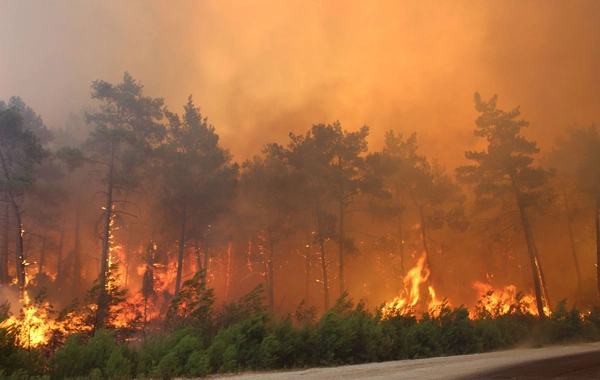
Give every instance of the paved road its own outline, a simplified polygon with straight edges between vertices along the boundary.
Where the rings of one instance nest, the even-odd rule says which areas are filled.
[[[600,352],[585,353],[558,358],[547,359],[521,364],[479,374],[478,375],[465,377],[465,380],[523,380],[527,379],[534,380],[544,380],[548,379],[561,380],[573,379],[584,380],[600,379]]]
[[[350,380],[417,379],[490,380],[509,379],[516,380],[527,379],[540,380],[553,379],[557,380],[578,379],[584,380],[593,379],[600,379],[600,343],[560,346],[535,349],[521,349],[491,353],[448,357],[378,363],[330,368],[319,368],[287,372],[258,373],[230,376],[226,379],[253,380],[301,380]]]

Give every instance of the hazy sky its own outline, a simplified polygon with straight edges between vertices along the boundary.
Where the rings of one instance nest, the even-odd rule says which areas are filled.
[[[258,152],[264,142],[286,142],[288,132],[304,133],[314,123],[339,121],[351,131],[365,124],[372,126],[371,142],[377,147],[385,130],[418,131],[422,151],[455,165],[475,142],[472,133],[474,126],[473,92],[479,91],[485,99],[498,92],[502,109],[522,105],[523,116],[532,122],[527,134],[539,140],[543,148],[549,146],[558,131],[573,122],[600,121],[600,1],[506,1],[301,0],[182,0],[174,1],[152,0],[0,0],[0,100],[18,94],[39,113],[50,126],[62,126],[67,114],[90,102],[90,83],[97,78],[118,83],[126,70],[145,85],[146,96],[163,97],[171,109],[179,112],[190,93],[238,160]]]

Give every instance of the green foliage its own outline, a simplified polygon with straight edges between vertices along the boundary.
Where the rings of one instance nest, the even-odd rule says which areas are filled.
[[[407,357],[412,359],[429,357],[442,355],[443,351],[443,346],[441,342],[442,336],[441,328],[437,321],[433,320],[428,317],[424,317],[420,323],[410,326],[407,332],[405,345],[406,351],[405,353]]]
[[[314,322],[306,317],[300,326],[290,317],[277,321],[265,309],[262,290],[259,286],[235,303],[225,306],[218,314],[220,329],[214,337],[203,323],[194,323],[193,317],[189,326],[180,325],[164,335],[150,335],[137,349],[125,344],[118,344],[114,331],[100,330],[86,342],[85,336],[78,334],[70,335],[46,363],[38,350],[25,351],[18,346],[13,335],[15,331],[0,323],[0,351],[3,359],[0,363],[0,379],[10,378],[41,379],[43,375],[53,379],[120,379],[142,378],[171,379],[178,377],[203,377],[213,373],[235,372],[251,370],[257,371],[364,363],[391,360],[424,358],[443,355],[459,355],[508,348],[526,342],[538,345],[599,339],[600,312],[593,310],[584,319],[575,307],[567,309],[566,299],[558,303],[547,320],[540,321],[535,315],[529,314],[519,298],[504,312],[484,312],[482,302],[473,320],[465,307],[452,308],[445,304],[419,319],[413,315],[389,313],[382,317],[381,307],[374,312],[367,311],[363,302],[354,305],[346,293],[337,300],[334,306]],[[204,289],[199,276],[182,289],[180,302],[188,302],[192,305],[201,298],[187,297],[199,294],[187,290]],[[206,310],[212,311],[212,307],[200,302],[201,308],[207,307],[199,315],[206,316]],[[186,315],[194,315],[195,306],[187,310]]]
[[[115,348],[112,352],[107,362],[105,371],[106,377],[110,379],[121,380],[129,379],[134,377],[135,373],[134,371],[136,367],[136,352],[124,345],[122,345]]]
[[[245,368],[252,369],[256,369],[261,368],[262,344],[268,333],[267,324],[269,317],[267,313],[252,314],[249,318],[242,322],[234,324],[221,330],[217,335],[209,350],[211,357],[211,367],[221,372],[230,372]]]
[[[584,329],[583,320],[579,311],[575,306],[569,311],[566,306],[567,300],[563,298],[557,305],[552,312],[550,319],[547,321],[548,325],[548,337],[551,342],[561,343],[573,341],[580,341],[584,339],[583,333]]]
[[[211,369],[210,366],[210,358],[208,354],[204,351],[195,350],[190,354],[187,362],[184,369],[185,373],[190,376],[195,377],[203,377],[209,374]]]
[[[87,343],[84,343],[81,335],[77,334],[69,336],[66,340],[64,346],[60,347],[51,359],[52,377],[57,379],[74,378],[88,376],[92,377],[92,373],[94,369],[100,370],[103,376],[108,376],[108,371],[113,376],[117,376],[117,378],[126,378],[130,377],[135,359],[132,351],[125,347],[121,348],[117,346],[114,331],[99,330]]]
[[[451,355],[459,355],[477,352],[478,344],[475,333],[475,329],[474,322],[469,317],[469,313],[467,309],[463,307],[452,309],[444,307],[439,317],[442,331],[442,341],[444,344],[444,352]]]
[[[184,326],[192,326],[203,329],[203,331],[208,332],[212,326],[213,322],[213,313],[212,306],[215,300],[213,290],[211,289],[206,290],[204,271],[200,271],[195,274],[193,278],[184,282],[180,292],[172,301],[166,316],[166,324],[174,328],[180,328]]]
[[[20,361],[19,354],[24,349],[17,344],[17,339],[19,332],[18,326],[12,324],[8,324],[7,321],[9,317],[9,310],[10,306],[7,302],[0,306],[0,359],[0,371],[9,373],[15,370],[19,367]]]
[[[264,305],[264,291],[263,284],[258,284],[251,292],[244,296],[236,303],[231,303],[223,306],[222,310],[217,317],[216,325],[218,329],[225,328],[239,322],[245,321],[246,320],[253,315],[266,312],[266,309]]]

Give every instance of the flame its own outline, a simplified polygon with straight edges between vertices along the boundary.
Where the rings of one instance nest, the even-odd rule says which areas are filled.
[[[54,322],[50,317],[50,305],[46,300],[40,304],[32,303],[27,290],[25,290],[20,301],[22,304],[20,316],[18,318],[12,315],[4,321],[0,323],[0,327],[13,327],[17,329],[17,343],[21,346],[27,348],[37,347],[46,344],[49,340],[53,329],[57,327]]]
[[[479,316],[486,315],[493,317],[517,312],[535,315],[539,315],[537,308],[536,300],[533,295],[522,292],[518,292],[516,286],[512,285],[507,285],[500,289],[494,289],[492,285],[475,280],[471,287],[478,292],[480,299],[475,310],[471,312],[471,317],[475,318]],[[551,314],[548,305],[543,307],[546,315]]]
[[[421,285],[429,281],[430,269],[426,264],[427,260],[427,255],[424,251],[414,267],[410,269],[404,279],[404,294],[395,298],[392,302],[386,304],[383,309],[384,315],[393,315],[402,314],[400,315],[414,314],[415,310],[419,308],[417,303],[422,302],[421,311],[426,312],[434,310],[443,305],[444,301],[438,300],[433,285],[430,284],[427,289],[427,295],[420,295]]]

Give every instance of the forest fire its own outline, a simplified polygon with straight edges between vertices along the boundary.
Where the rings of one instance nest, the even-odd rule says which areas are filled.
[[[403,315],[414,314],[418,312],[424,313],[432,311],[444,304],[445,301],[441,301],[436,298],[436,294],[433,285],[429,282],[430,270],[427,265],[427,255],[424,251],[414,267],[410,269],[404,278],[404,288],[403,295],[397,297],[392,301],[386,304],[383,309],[384,315],[393,315],[398,314]],[[427,285],[427,291],[423,292],[425,285]]]
[[[471,316],[474,318],[485,316],[497,317],[501,315],[512,314],[516,312],[524,314],[538,315],[536,304],[535,297],[529,294],[517,290],[516,286],[512,285],[505,286],[501,289],[495,289],[489,284],[479,281],[475,281],[471,286],[478,294],[480,298],[475,308],[471,312]],[[547,305],[544,309],[546,314],[550,314]]]
[[[50,338],[52,331],[55,326],[54,321],[51,317],[51,307],[48,302],[39,296],[32,301],[27,291],[24,291],[23,295],[21,309],[19,317],[11,316],[4,321],[0,323],[0,327],[10,327],[17,328],[18,334],[17,338],[18,342],[22,347],[31,348],[41,346],[46,344]]]
[[[468,0],[423,6],[418,1],[380,2],[286,2],[267,0],[264,7],[212,0],[168,6],[158,0],[73,5],[64,1],[36,4],[9,0],[0,18],[12,32],[1,34],[0,100],[0,377],[28,378],[199,378],[210,374],[382,361],[509,349],[536,339],[554,344],[600,339],[600,135],[597,123],[598,84],[600,8],[551,0],[547,3],[487,2],[474,7]]]

